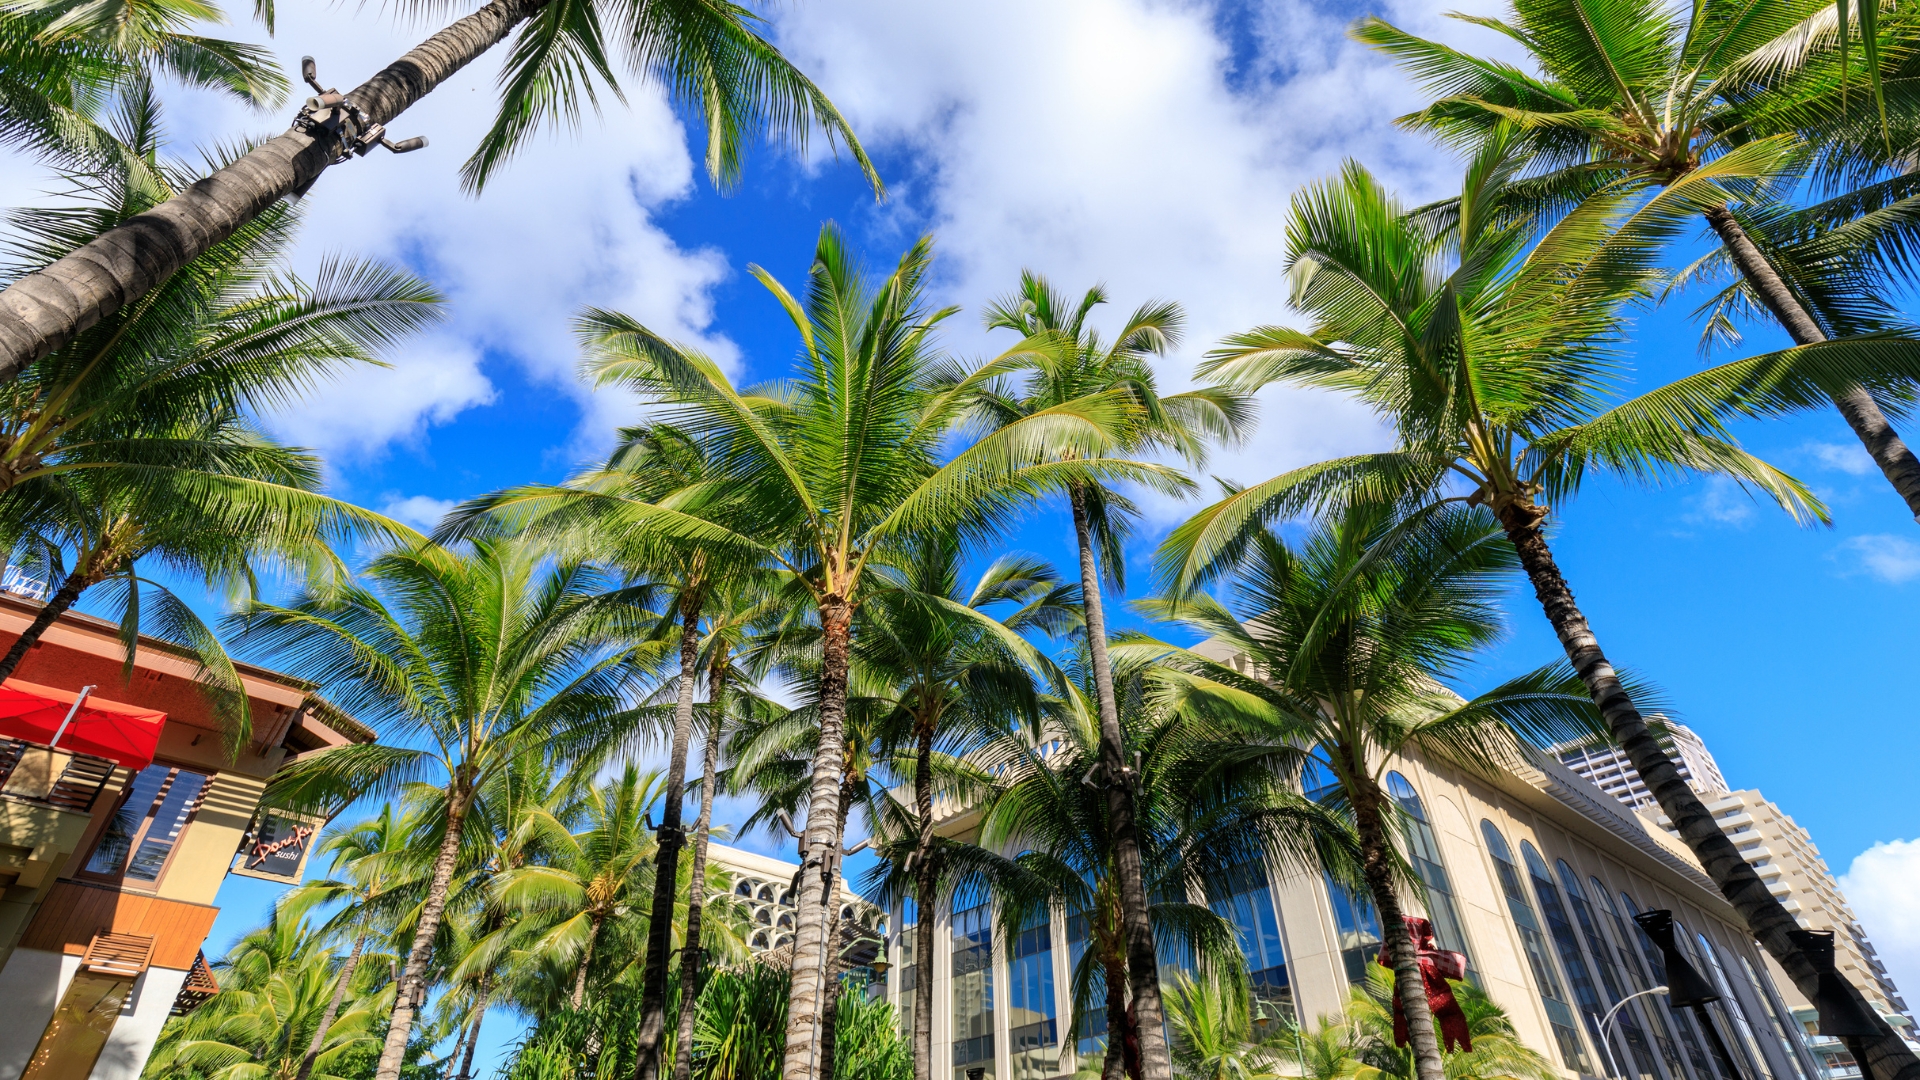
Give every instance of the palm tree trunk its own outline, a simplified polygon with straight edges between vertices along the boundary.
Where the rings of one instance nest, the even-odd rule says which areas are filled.
[[[719,753],[725,729],[725,690],[726,668],[723,660],[716,659],[709,676],[712,719],[704,740],[701,788],[701,802],[693,832],[688,913],[680,971],[681,990],[672,1080],[691,1080],[691,1055],[699,981],[704,960],[702,925],[705,890],[704,883]]]
[[[840,842],[837,811],[844,736],[852,607],[847,597],[830,593],[818,604],[822,629],[823,663],[819,696],[820,730],[811,782],[806,830],[800,854],[802,861],[791,974],[787,1036],[781,1074],[782,1080],[816,1080],[829,943],[825,903]]]
[[[1395,975],[1395,997],[1404,1015],[1418,1080],[1446,1080],[1444,1061],[1437,1038],[1414,943],[1402,916],[1394,888],[1392,855],[1383,810],[1383,795],[1376,786],[1363,781],[1352,800],[1356,829],[1361,848],[1363,873],[1380,923],[1384,949]]]
[[[1510,503],[1497,508],[1501,522],[1572,665],[1584,681],[1615,739],[1688,847],[1756,939],[1776,959],[1803,995],[1817,1001],[1820,979],[1811,961],[1794,945],[1787,933],[1799,928],[1793,916],[1777,900],[1723,832],[1651,732],[1618,679],[1555,562],[1541,527],[1546,512],[1535,506]],[[1920,1080],[1920,1061],[1851,983],[1841,979],[1863,1015],[1874,1017],[1879,1032],[1868,1040],[1864,1067],[1872,1080]]]
[[[1705,211],[1705,218],[1724,244],[1739,271],[1797,345],[1825,342],[1828,338],[1726,206],[1714,206]],[[1916,520],[1920,522],[1920,461],[1898,436],[1885,414],[1864,388],[1855,383],[1831,394],[1834,404],[1892,486],[1905,501]]]
[[[570,1000],[572,1007],[577,1010],[583,1005],[590,966],[598,936],[603,924],[603,918],[597,915],[590,918],[589,936],[575,974]]]
[[[326,1034],[337,1016],[350,986],[351,980],[363,954],[367,932],[364,926],[356,935],[350,955],[342,967],[333,995],[323,1014],[294,1080],[308,1080],[312,1073],[317,1057],[323,1048]]]
[[[481,1026],[489,1004],[492,985],[492,972],[482,975],[470,1036],[462,1056],[462,1062],[455,1080],[472,1080],[474,1058]]]
[[[1119,956],[1108,956],[1105,962],[1106,1013],[1107,1021],[1107,1044],[1102,1067],[1102,1080],[1121,1080],[1128,1075],[1127,1048],[1126,1044],[1130,1023],[1126,999],[1125,960]]]
[[[1107,646],[1099,576],[1092,545],[1085,489],[1075,486],[1070,494],[1081,573],[1086,625],[1096,689],[1101,737],[1101,760],[1115,855],[1115,872],[1128,944],[1128,967],[1132,1005],[1141,1052],[1143,1080],[1171,1080],[1171,1063],[1163,1026],[1163,1016],[1142,857],[1135,823],[1134,776],[1127,764]]]
[[[76,570],[66,576],[58,590],[42,607],[33,620],[0,661],[0,681],[10,678],[27,653],[53,623],[75,603],[84,590],[94,583],[88,574]]]
[[[914,1005],[912,1040],[915,1080],[933,1080],[931,1057],[931,1014],[933,1007],[933,952],[935,940],[934,912],[936,907],[937,868],[934,864],[934,844],[932,774],[932,756],[936,725],[929,721],[918,724],[914,779],[914,795],[918,829],[914,856],[916,918],[914,963],[915,967]]]
[[[701,590],[696,584],[684,593],[681,603],[680,679],[656,857],[653,895],[643,979],[636,1073],[638,1080],[657,1080],[660,1072],[660,1043],[665,1029],[665,996],[680,851],[684,843],[682,805],[684,801],[686,762],[692,732],[695,692],[698,675],[699,626],[702,606]]]
[[[839,876],[839,852],[836,846],[833,866],[823,898],[826,911],[828,949],[823,1003],[821,1009],[822,1022],[819,1080],[831,1080],[835,1073],[837,1049],[837,1010],[842,990],[841,977],[843,970],[842,943],[840,931]],[[844,773],[837,815],[839,836],[844,837],[846,821],[851,808],[852,794],[850,778],[852,773]]]
[[[466,775],[456,775],[448,791],[446,832],[435,861],[428,889],[406,963],[399,978],[388,1031],[376,1067],[375,1080],[398,1080],[418,1007],[424,997],[426,969],[443,916],[451,879],[457,862],[462,828],[472,795]]]
[[[336,157],[340,149],[334,137],[319,138],[292,128],[154,208],[120,224],[42,270],[19,279],[0,293],[0,382],[10,381],[29,365],[160,284],[284,196],[304,191]],[[505,38],[511,29],[541,9],[548,0],[495,0],[442,30],[347,95],[378,124],[388,123],[452,75]]]

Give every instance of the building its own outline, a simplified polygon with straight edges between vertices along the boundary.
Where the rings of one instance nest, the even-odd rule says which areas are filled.
[[[1658,956],[1631,917],[1650,908],[1674,911],[1688,956],[1723,991],[1723,1000],[1706,1008],[1746,1080],[1827,1080],[1773,975],[1734,913],[1682,846],[1544,752],[1490,776],[1411,756],[1389,762],[1388,785],[1409,821],[1408,844],[1426,884],[1424,902],[1408,906],[1436,922],[1442,942],[1469,955],[1472,977],[1508,1011],[1523,1041],[1549,1055],[1567,1077],[1612,1077],[1618,1080],[1726,1080],[1692,1012],[1676,1012],[1656,998],[1629,1002],[1604,1038],[1599,1024],[1614,1003],[1656,984]],[[1085,949],[1086,927],[1062,910],[1008,940],[986,907],[925,912],[937,922],[933,1028],[936,1062],[954,1080],[972,1074],[1017,1080],[1070,1076],[1104,1046],[1100,1029],[1070,1030],[1072,971]],[[1318,874],[1255,864],[1187,899],[1208,905],[1236,923],[1263,1009],[1312,1020],[1342,1010],[1352,981],[1378,951],[1377,923],[1368,904]],[[888,993],[906,1015],[913,911],[893,912]],[[974,827],[965,806],[941,809],[943,832],[964,837]]]
[[[1682,773],[1747,861],[1755,867],[1773,894],[1804,928],[1835,932],[1836,968],[1881,1011],[1910,1026],[1907,1007],[1809,834],[1778,806],[1756,790],[1731,791],[1709,750],[1693,732],[1678,724],[1672,725],[1672,747],[1682,765]],[[1561,761],[1671,835],[1678,836],[1620,749],[1610,747],[1567,747],[1560,750]],[[1789,985],[1788,998],[1811,1017],[1811,1007]]]
[[[729,846],[708,844],[708,862],[732,876],[731,898],[745,909],[750,927],[747,938],[748,952],[757,956],[790,945],[797,911],[792,891],[799,864]],[[849,889],[843,877],[840,888],[842,955],[851,968],[864,967],[879,953],[886,929],[886,913]]]
[[[207,696],[194,682],[199,664],[176,648],[143,637],[129,677],[116,625],[69,612],[58,619],[0,689],[0,996],[13,1019],[0,1028],[0,1077],[30,1080],[129,1080],[138,1076],[168,1015],[190,1010],[218,991],[200,949],[217,913],[212,903],[228,871],[292,882],[300,878],[314,822],[256,813],[265,783],[280,766],[298,756],[372,738],[370,731],[334,712],[322,720],[309,684],[249,665],[237,666],[252,720],[252,739],[230,759]],[[0,593],[0,650],[11,643],[39,610],[38,602]]]

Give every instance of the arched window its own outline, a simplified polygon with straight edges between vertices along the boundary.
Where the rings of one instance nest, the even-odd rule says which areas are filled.
[[[1556,860],[1555,869],[1605,995],[1604,1005],[1610,1009],[1626,998],[1628,992],[1596,916],[1586,898],[1576,875],[1565,859]],[[1614,1061],[1622,1068],[1633,1067],[1644,1080],[1659,1080],[1660,1075],[1651,1044],[1640,1021],[1638,1007],[1643,1002],[1636,1002],[1619,1012],[1614,1030],[1624,1041],[1630,1057],[1623,1057],[1619,1040],[1611,1044]]]
[[[1539,991],[1565,1065],[1578,1072],[1593,1074],[1578,1034],[1575,1017],[1548,954],[1549,949],[1507,842],[1490,820],[1483,819],[1481,827],[1489,855],[1493,860],[1507,904]]]
[[[1568,913],[1545,862],[1531,843],[1523,840],[1521,850],[1550,936],[1555,946],[1573,993],[1573,998],[1593,1045],[1599,1047],[1603,1041],[1597,1028],[1609,1005],[1602,1002],[1583,955]]]
[[[743,879],[736,883],[734,890],[735,894],[740,896],[751,898],[753,887],[751,882]]]
[[[1739,1035],[1739,1045],[1758,1075],[1772,1080],[1772,1070],[1763,1053],[1741,1000],[1734,992],[1714,946],[1704,934],[1686,934],[1683,927],[1683,937],[1690,937],[1697,942],[1697,952],[1705,961],[1703,968],[1709,972],[1722,996],[1721,1004]]]
[[[764,901],[773,901],[775,894],[771,885],[764,884],[759,888],[758,899]]]
[[[1257,852],[1249,858],[1231,866],[1205,883],[1210,910],[1233,923],[1241,950],[1247,960],[1253,998],[1249,1003],[1257,1023],[1294,1017],[1292,995],[1278,916],[1263,859]]]
[[[770,909],[761,907],[756,910],[754,916],[755,922],[761,925],[771,925],[771,919]]]
[[[794,925],[794,919],[791,912],[785,912],[780,915],[777,921],[777,925],[783,929],[792,929]]]
[[[1734,1080],[1726,1074],[1724,1065],[1718,1060],[1710,1060],[1704,1050],[1707,1040],[1695,1023],[1696,1017],[1688,1010],[1672,1010],[1671,1017],[1688,1050],[1688,1057],[1700,1080]],[[1634,923],[1633,937],[1639,944],[1655,985],[1664,985],[1668,982],[1663,955],[1646,934]],[[1628,916],[1637,918],[1643,911],[1628,893],[1620,892],[1620,899]]]
[[[1631,928],[1621,916],[1606,886],[1596,877],[1589,877],[1589,884],[1592,898],[1601,921],[1612,933],[1612,943],[1620,968],[1625,973],[1631,993],[1644,992],[1661,983],[1651,979],[1640,951],[1635,948],[1637,927]],[[1685,1047],[1700,1080],[1712,1080],[1711,1071],[1697,1046],[1687,1046],[1693,1032],[1681,1022],[1679,1040],[1675,1040],[1674,1027],[1667,1014],[1672,1010],[1660,1003],[1642,999],[1631,1007],[1641,1010],[1650,1022],[1655,1042],[1673,1080],[1687,1080],[1688,1072],[1680,1054],[1681,1047]]]
[[[1368,965],[1379,955],[1381,937],[1378,918],[1365,892],[1349,888],[1328,874],[1323,874],[1345,971],[1351,985],[1363,985],[1367,977]],[[1301,776],[1301,790],[1310,799],[1323,804],[1343,797],[1336,779],[1325,763],[1310,757]]]
[[[1397,770],[1387,775],[1387,791],[1403,812],[1409,859],[1425,886],[1428,915],[1435,928],[1437,942],[1444,949],[1467,955],[1470,973],[1472,961],[1450,883],[1430,820],[1419,796],[1409,781]]]

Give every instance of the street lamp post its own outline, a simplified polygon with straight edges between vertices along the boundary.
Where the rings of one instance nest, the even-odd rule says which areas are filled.
[[[1610,1026],[1616,1016],[1623,1007],[1636,998],[1651,995],[1669,995],[1669,986],[1662,985],[1626,996],[1613,1006],[1601,1021],[1600,1030],[1603,1051],[1606,1055],[1609,1069],[1611,1074],[1624,1077],[1626,1074],[1621,1070],[1612,1053]]]

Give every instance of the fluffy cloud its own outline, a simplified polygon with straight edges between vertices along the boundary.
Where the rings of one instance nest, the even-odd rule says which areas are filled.
[[[1347,14],[1333,14],[1302,0],[1283,0],[1236,24],[1227,5],[1110,0],[899,5],[884,0],[814,0],[780,19],[783,46],[826,86],[868,143],[909,149],[921,170],[898,188],[894,213],[902,227],[929,221],[939,241],[944,290],[971,311],[1012,287],[1027,266],[1074,292],[1105,281],[1114,300],[1110,323],[1149,297],[1177,298],[1190,313],[1186,347],[1165,365],[1165,383],[1180,388],[1200,353],[1223,334],[1287,318],[1283,261],[1288,200],[1301,185],[1334,172],[1344,157],[1358,157],[1411,198],[1436,196],[1454,181],[1458,167],[1443,154],[1391,129],[1390,118],[1417,105],[1415,90],[1380,57],[1344,39]],[[1270,392],[1255,445],[1226,454],[1211,471],[1246,481],[1324,456],[1379,444],[1383,434],[1354,404],[1313,394]],[[1387,8],[1401,24],[1488,49],[1498,36],[1447,24],[1426,4]]]
[[[389,498],[380,508],[380,513],[426,532],[431,532],[456,504],[455,500],[441,499],[422,495]]]
[[[1839,553],[1847,558],[1853,565],[1854,572],[1864,572],[1888,583],[1901,584],[1920,575],[1920,546],[1905,538],[1889,534],[1868,534],[1847,539],[1839,547]]]
[[[1896,983],[1908,997],[1920,989],[1920,909],[1913,904],[1913,897],[1920,894],[1920,840],[1898,840],[1879,843],[1857,856],[1838,882]]]
[[[1801,448],[1804,453],[1821,467],[1839,471],[1855,476],[1864,476],[1874,472],[1877,467],[1869,454],[1857,442],[1839,443],[1810,442]]]

